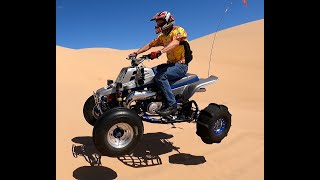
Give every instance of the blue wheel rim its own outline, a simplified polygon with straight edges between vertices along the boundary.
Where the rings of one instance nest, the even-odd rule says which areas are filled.
[[[214,125],[213,130],[214,134],[218,134],[217,135],[221,134],[225,131],[226,127],[226,120],[223,118],[221,118],[217,120]]]

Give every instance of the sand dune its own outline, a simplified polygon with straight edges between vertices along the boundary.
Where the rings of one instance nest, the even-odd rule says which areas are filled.
[[[178,123],[174,129],[171,125],[144,123],[145,129],[143,140],[135,152],[130,156],[114,158],[99,155],[92,142],[92,127],[83,119],[82,108],[85,101],[95,90],[105,85],[107,79],[115,79],[123,65],[128,67],[129,63],[125,58],[134,50],[117,50],[106,48],[90,48],[77,50],[56,46],[56,116],[56,175],[58,180],[82,179],[167,179],[238,180],[259,180],[264,178],[264,27],[264,20],[258,20],[218,32],[213,49],[210,74],[218,76],[220,80],[207,88],[207,92],[195,94],[192,99],[196,100],[201,109],[205,108],[210,102],[227,105],[232,115],[232,126],[228,135],[220,144],[207,145],[195,134],[196,128],[194,123]],[[203,78],[207,77],[211,45],[215,33],[191,41],[190,45],[194,53],[194,58],[189,67],[189,73],[194,73]],[[165,56],[161,56],[158,60],[144,62],[146,66],[151,67],[166,61]]]

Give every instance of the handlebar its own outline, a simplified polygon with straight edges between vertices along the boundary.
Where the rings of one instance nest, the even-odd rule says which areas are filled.
[[[147,56],[149,55],[144,55],[138,58],[136,57],[126,58],[127,60],[131,60],[131,65],[133,66],[137,66],[143,62],[145,60],[151,59]]]
[[[149,55],[144,55],[138,58],[137,57],[125,58],[128,60],[141,61],[142,60],[151,59],[147,56]]]

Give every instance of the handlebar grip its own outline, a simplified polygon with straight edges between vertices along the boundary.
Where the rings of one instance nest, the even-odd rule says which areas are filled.
[[[148,59],[150,59],[148,55],[142,55],[142,56],[138,58],[136,57],[129,57],[125,59],[130,60],[133,62],[136,61],[142,61]]]

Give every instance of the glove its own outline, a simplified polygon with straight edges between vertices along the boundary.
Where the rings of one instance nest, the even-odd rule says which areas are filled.
[[[150,53],[149,55],[148,53],[148,58],[150,59],[154,59],[160,57],[162,53],[161,53],[160,49],[159,51],[155,51]]]
[[[128,57],[129,59],[134,58],[138,55],[136,52],[134,52],[128,55]]]

